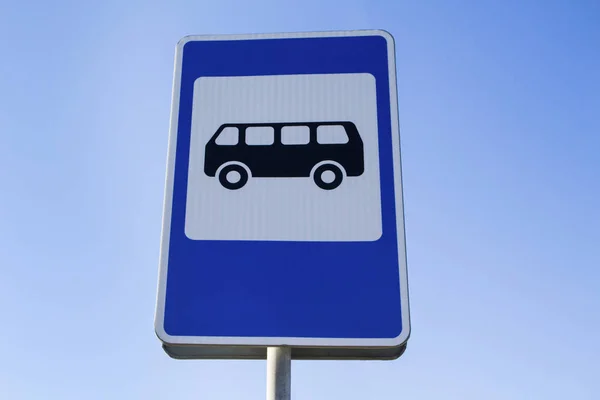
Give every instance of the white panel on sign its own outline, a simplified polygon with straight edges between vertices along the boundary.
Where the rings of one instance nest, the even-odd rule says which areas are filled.
[[[288,241],[373,241],[380,237],[382,232],[379,167],[377,113],[375,79],[370,73],[350,74],[256,76],[246,77],[202,77],[195,81],[187,203],[185,226],[186,235],[193,240],[265,240]],[[218,178],[209,176],[204,171],[206,145],[223,124],[316,123],[328,121],[350,121],[355,125],[364,146],[364,172],[359,176],[345,176],[341,184],[333,190],[322,190],[310,176],[264,178],[252,176],[251,167],[248,181],[242,190],[233,191],[223,187]],[[342,144],[350,142],[342,125],[318,126],[316,145],[328,143]],[[246,127],[246,144],[251,145],[272,145],[274,139],[272,127]],[[310,138],[309,127],[305,126],[282,126],[281,141],[283,145],[290,141],[307,144]],[[335,177],[332,171],[323,169],[321,180],[330,185]],[[274,170],[281,170],[281,166],[273,165]],[[264,153],[256,153],[256,157],[264,157]]]

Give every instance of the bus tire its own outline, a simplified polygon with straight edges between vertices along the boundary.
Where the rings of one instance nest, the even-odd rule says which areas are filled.
[[[340,167],[334,164],[330,163],[325,163],[315,168],[313,175],[313,179],[316,185],[320,188],[326,190],[331,190],[337,188],[341,184],[343,180],[344,174]],[[333,172],[333,180],[324,180],[324,176],[331,175]]]
[[[228,164],[221,168],[218,173],[218,178],[221,185],[227,189],[232,190],[236,190],[242,188],[248,182],[249,176],[247,169],[243,165],[237,164]]]

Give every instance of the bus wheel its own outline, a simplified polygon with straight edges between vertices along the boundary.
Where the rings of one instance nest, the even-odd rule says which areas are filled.
[[[314,171],[313,175],[313,179],[318,187],[325,190],[331,190],[336,188],[342,183],[343,177],[343,173],[341,169],[336,165],[327,163],[319,166]]]
[[[218,174],[218,179],[222,186],[228,189],[232,190],[236,190],[242,188],[248,181],[249,176],[247,171],[242,165],[236,164],[230,164],[221,168]]]

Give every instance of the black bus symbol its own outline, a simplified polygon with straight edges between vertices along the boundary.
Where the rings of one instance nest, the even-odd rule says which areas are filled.
[[[221,125],[208,142],[205,151],[204,172],[211,177],[217,177],[222,186],[231,190],[241,189],[251,177],[262,178],[280,178],[311,177],[317,186],[325,190],[337,189],[345,177],[355,177],[363,174],[364,168],[363,142],[354,123],[345,121],[337,122],[246,123],[226,124]]]

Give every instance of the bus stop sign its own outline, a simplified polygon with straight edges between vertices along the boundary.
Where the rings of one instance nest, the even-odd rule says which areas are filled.
[[[395,359],[403,353],[410,332],[394,48],[393,38],[385,31],[342,32],[184,37],[177,45],[168,154],[155,330],[166,352],[174,358],[265,358],[268,346],[290,346],[293,359]]]

